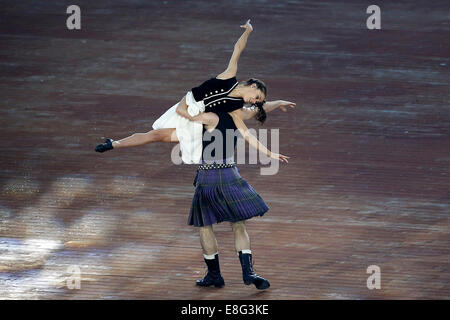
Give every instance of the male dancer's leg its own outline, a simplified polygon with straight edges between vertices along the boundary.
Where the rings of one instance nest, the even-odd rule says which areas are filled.
[[[249,236],[246,230],[245,222],[243,221],[239,221],[241,222],[231,223],[234,235],[236,252],[238,252],[244,250],[250,250],[250,241]]]
[[[200,227],[200,239],[203,251],[204,260],[208,268],[208,272],[204,278],[197,281],[195,285],[205,287],[213,285],[216,287],[222,287],[225,283],[220,271],[218,248],[217,242],[214,234],[212,226],[207,226],[203,227]]]
[[[215,255],[218,251],[218,246],[217,242],[212,226],[206,226],[204,227],[200,227],[200,240],[203,251],[203,254],[208,256]]]
[[[240,221],[232,224],[235,240],[235,247],[238,254],[242,269],[243,275],[243,280],[246,285],[254,284],[256,288],[261,290],[269,288],[270,284],[268,280],[260,276],[254,272],[253,268],[252,253],[250,249],[250,241],[245,225],[244,221]]]

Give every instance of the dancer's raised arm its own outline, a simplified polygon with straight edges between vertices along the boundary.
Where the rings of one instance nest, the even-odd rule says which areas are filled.
[[[217,76],[218,79],[228,79],[236,76],[237,70],[238,61],[242,52],[246,46],[248,36],[253,31],[253,27],[250,23],[250,20],[248,20],[245,25],[241,25],[240,27],[245,29],[244,33],[241,36],[235,44],[233,53],[228,65],[227,69],[222,73]]]

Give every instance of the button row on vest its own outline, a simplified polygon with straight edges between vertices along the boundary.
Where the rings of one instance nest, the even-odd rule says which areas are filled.
[[[219,91],[223,92],[225,90],[222,89]],[[210,95],[214,94],[212,93],[214,92],[210,92]],[[206,97],[209,95],[205,94],[205,98]],[[218,93],[217,89],[215,92],[216,93]]]

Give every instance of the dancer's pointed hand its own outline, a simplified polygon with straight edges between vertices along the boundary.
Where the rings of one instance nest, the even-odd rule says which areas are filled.
[[[287,107],[294,108],[296,105],[296,103],[282,100],[279,100],[279,107],[283,112],[287,112]]]
[[[251,24],[250,23],[250,18],[246,23],[245,25],[241,25],[240,27],[245,29],[249,31],[250,32],[254,31],[253,30],[253,28]]]
[[[290,157],[280,154],[276,153],[270,152],[270,158],[281,161],[282,162],[288,163],[288,160]]]

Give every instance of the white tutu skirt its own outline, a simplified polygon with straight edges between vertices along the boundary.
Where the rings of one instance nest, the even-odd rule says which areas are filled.
[[[153,129],[175,128],[176,130],[177,137],[180,143],[180,148],[182,161],[187,164],[200,163],[202,152],[202,142],[203,124],[189,120],[176,113],[178,102],[168,110],[152,124]],[[198,102],[195,100],[191,91],[186,94],[186,103],[188,106],[187,111],[191,116],[195,116],[202,112],[204,112],[205,108],[203,101]]]

